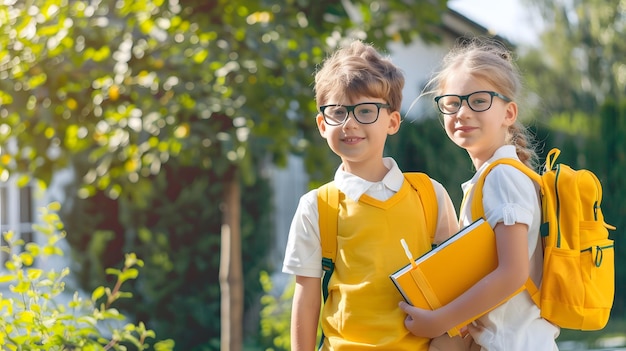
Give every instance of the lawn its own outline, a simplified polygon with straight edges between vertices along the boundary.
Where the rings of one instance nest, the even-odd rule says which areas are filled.
[[[557,340],[560,351],[577,350],[602,349],[610,349],[614,350],[617,348],[626,349],[626,319],[617,320],[616,318],[609,321],[606,327],[601,330],[595,331],[585,331],[562,329],[560,335]]]

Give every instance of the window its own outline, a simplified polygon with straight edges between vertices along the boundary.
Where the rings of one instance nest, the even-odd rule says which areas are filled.
[[[30,185],[20,188],[13,181],[9,180],[10,181],[0,184],[0,230],[3,234],[8,231],[13,231],[15,237],[23,239],[26,243],[34,240],[32,225],[33,225],[34,215],[33,189]],[[0,252],[0,262],[4,267],[4,263],[11,257],[5,252]],[[7,245],[3,237],[2,239],[2,246]]]

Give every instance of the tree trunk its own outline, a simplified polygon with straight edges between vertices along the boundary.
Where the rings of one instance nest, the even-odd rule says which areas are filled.
[[[221,351],[241,351],[243,347],[243,282],[240,225],[240,187],[237,176],[233,176],[227,181],[224,194],[224,201],[221,206],[222,212],[221,243],[220,266],[219,276],[221,295]]]

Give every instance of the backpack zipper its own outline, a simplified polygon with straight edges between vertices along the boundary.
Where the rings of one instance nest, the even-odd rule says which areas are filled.
[[[603,250],[605,249],[609,249],[614,248],[614,244],[610,244],[610,245],[601,246],[597,245],[595,246],[596,250],[596,257],[592,259],[594,260],[595,267],[600,267],[602,263],[603,257]],[[584,249],[579,252],[583,253],[589,251],[593,253],[593,250],[594,246],[591,246],[591,247]]]
[[[560,164],[555,165],[555,186],[554,184],[555,192],[556,209],[557,219],[556,217],[557,225],[557,234],[556,247],[559,248],[561,247],[561,241],[560,214],[560,206],[559,189],[557,185],[558,184],[558,180],[560,173]]]
[[[596,185],[596,200],[594,203],[593,207],[594,217],[594,221],[598,221],[598,211],[600,210],[600,206],[599,202],[601,201],[601,192],[600,194],[601,189],[601,185],[599,180],[595,175],[591,174],[594,181]]]

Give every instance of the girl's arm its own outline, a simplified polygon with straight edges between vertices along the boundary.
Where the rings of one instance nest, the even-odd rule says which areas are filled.
[[[317,332],[321,303],[321,279],[301,276],[296,276],[296,283],[292,305],[291,326],[291,350],[296,351],[311,351],[316,349],[316,342]]]
[[[460,296],[448,304],[434,311],[415,308],[403,302],[399,305],[408,315],[405,324],[408,330],[418,336],[433,338],[439,336],[460,323],[497,305],[512,294],[524,284],[529,274],[528,241],[527,237],[528,231],[528,225],[518,223],[506,226],[502,223],[498,223],[495,227],[496,243],[499,263],[497,268],[482,279]]]
[[[432,180],[436,192],[438,207],[438,220],[434,239],[434,243],[439,244],[454,234],[459,231],[459,224],[454,205],[448,193],[442,185],[436,181]]]

